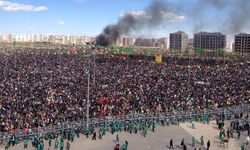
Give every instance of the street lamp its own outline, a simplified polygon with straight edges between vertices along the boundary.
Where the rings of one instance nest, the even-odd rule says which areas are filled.
[[[90,103],[89,105],[89,100],[90,86],[89,88],[90,80],[90,71],[87,72],[88,78],[87,76],[88,80],[87,91],[87,112],[86,116],[87,120],[87,129],[89,126],[89,107]]]
[[[96,79],[96,51],[94,49],[94,70],[93,79],[94,85],[95,87]]]
[[[189,51],[191,48],[192,47],[188,47],[188,53],[189,61],[188,74],[188,97],[190,97],[190,67],[191,69],[190,62],[190,56]]]
[[[87,120],[87,129],[89,126],[89,120],[90,122],[89,114],[90,100],[89,102],[90,92],[90,69],[91,69],[90,65],[91,61],[91,56],[93,55],[90,55],[89,58],[89,64],[87,74],[87,81],[88,79],[87,83],[88,81],[87,86],[87,112],[86,116]],[[94,78],[93,76],[94,80],[94,85],[95,83],[95,55],[96,55],[94,51]]]

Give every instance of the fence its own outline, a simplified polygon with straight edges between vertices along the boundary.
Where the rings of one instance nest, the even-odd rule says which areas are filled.
[[[116,116],[101,118],[94,118],[90,119],[90,121],[89,125],[93,127],[99,127],[105,125],[109,125],[114,122],[120,122],[122,123],[130,121],[133,122],[139,122],[143,121],[156,120],[157,124],[163,120],[169,122],[170,124],[174,124],[177,120],[180,121],[191,121],[195,118],[199,118],[204,116],[205,115],[209,115],[210,117],[219,116],[223,116],[227,119],[229,119],[233,116],[237,114],[238,115],[242,113],[246,113],[250,112],[250,104],[246,104],[244,105],[233,106],[215,109],[194,110],[192,111],[182,111],[174,113],[167,113],[155,115],[154,116],[150,114],[138,114],[122,116]],[[82,128],[86,128],[87,126],[86,120],[80,120],[78,121],[67,123],[63,123],[59,124],[61,125],[44,127],[40,128],[36,131],[32,129],[28,132],[25,133],[23,130],[18,130],[14,133],[6,133],[1,132],[0,135],[0,143],[4,144],[10,135],[14,135],[20,140],[24,139],[25,138],[31,138],[38,134],[39,135],[44,137],[46,134],[50,133],[54,133],[56,134],[65,131]]]

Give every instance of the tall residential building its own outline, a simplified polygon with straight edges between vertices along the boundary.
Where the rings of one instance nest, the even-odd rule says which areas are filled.
[[[236,52],[244,53],[246,52],[250,52],[250,34],[242,33],[237,35],[236,34],[235,39],[234,48]]]
[[[223,34],[219,32],[215,32],[211,33],[207,32],[202,32],[194,34],[194,48],[199,48],[208,50],[225,49],[226,47],[226,35]]]
[[[172,33],[170,35],[170,47],[168,48],[173,49],[179,49],[183,50],[187,48],[188,44],[188,36],[185,32],[179,31],[178,32]]]

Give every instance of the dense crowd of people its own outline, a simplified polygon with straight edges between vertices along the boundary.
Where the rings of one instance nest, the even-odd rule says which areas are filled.
[[[25,130],[53,125],[57,125],[63,122],[70,122],[85,118],[86,116],[88,73],[90,73],[90,117],[119,116],[130,114],[136,114],[147,113],[156,114],[176,111],[212,108],[225,106],[236,105],[249,102],[250,76],[250,67],[249,62],[229,59],[225,60],[210,58],[200,58],[192,57],[188,58],[180,57],[166,57],[161,64],[155,63],[153,56],[144,56],[134,55],[130,56],[118,54],[108,54],[98,55],[95,57],[83,58],[76,55],[62,54],[57,51],[48,52],[42,51],[31,52],[18,52],[8,55],[4,54],[0,54],[0,96],[0,132],[9,132],[19,129]]]

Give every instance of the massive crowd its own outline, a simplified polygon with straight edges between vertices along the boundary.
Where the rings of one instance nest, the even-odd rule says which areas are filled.
[[[0,54],[0,123],[0,131],[13,131],[17,129],[27,130],[32,128],[43,127],[77,120],[85,118],[86,114],[88,73],[90,73],[90,117],[100,117],[133,114],[148,113],[155,114],[185,110],[203,109],[248,103],[250,99],[249,95],[250,83],[250,67],[249,62],[244,61],[227,59],[202,58],[166,57],[162,64],[155,63],[153,57],[147,56],[132,55],[132,56],[112,54],[97,55],[94,62],[94,57],[83,58],[76,55],[62,54],[57,54],[57,51],[51,52],[37,51],[32,53],[22,52],[17,52],[10,55]]]

